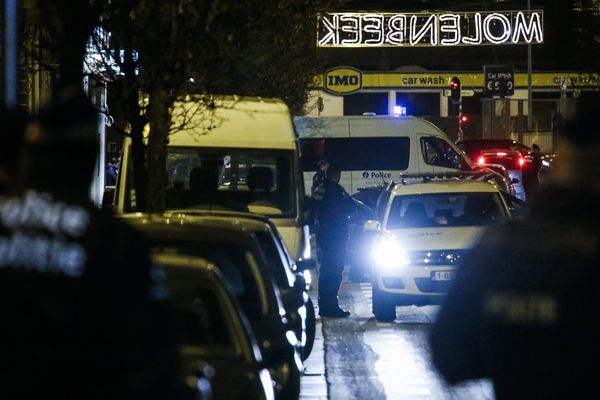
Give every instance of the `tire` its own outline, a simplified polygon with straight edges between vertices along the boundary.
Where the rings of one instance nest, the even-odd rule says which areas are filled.
[[[396,306],[394,301],[393,303],[391,296],[388,294],[379,290],[373,281],[372,288],[372,310],[375,317],[378,321],[382,321],[389,322],[393,321],[396,317]]]
[[[311,298],[309,297],[308,301],[305,306],[306,306],[306,321],[305,325],[306,333],[306,341],[301,359],[304,361],[308,358],[312,351],[315,339],[316,331],[316,319],[314,305]]]

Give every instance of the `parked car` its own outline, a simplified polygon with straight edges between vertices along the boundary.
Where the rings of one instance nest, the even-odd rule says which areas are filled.
[[[137,213],[121,216],[125,221],[135,226],[147,235],[154,249],[162,252],[195,257],[203,257],[214,263],[222,273],[229,289],[235,296],[249,320],[259,345],[264,362],[272,376],[276,399],[299,399],[300,377],[303,367],[301,359],[301,347],[286,317],[286,313],[280,293],[261,247],[254,233],[245,229],[239,219],[219,216],[197,216],[181,214],[145,214]]]
[[[495,149],[516,150],[524,157],[531,151],[531,148],[517,141],[510,139],[465,139],[456,143],[460,148],[464,150],[471,159],[475,161],[479,155],[479,153],[483,150],[495,148]]]
[[[443,298],[453,281],[456,269],[469,250],[490,225],[507,221],[511,218],[511,213],[501,191],[494,184],[470,179],[425,179],[420,182],[408,182],[391,185],[382,195],[377,213],[382,216],[381,221],[368,221],[364,228],[373,235],[371,252],[373,313],[379,321],[392,321],[396,315],[396,305],[437,303]]]
[[[260,350],[248,321],[234,297],[227,289],[223,277],[217,268],[205,259],[183,256],[166,252],[158,251],[153,254],[152,260],[159,270],[164,272],[166,284],[173,308],[176,337],[180,359],[180,381],[178,386],[180,398],[192,400],[205,399],[243,399],[252,398],[270,400],[275,398],[270,373],[264,366]]]
[[[275,224],[269,219],[261,215],[246,213],[224,212],[205,212],[188,212],[187,215],[206,216],[215,216],[227,218],[233,218],[246,230],[253,233],[261,246],[276,283],[279,289],[286,312],[286,318],[296,334],[297,338],[302,344],[302,360],[306,359],[311,353],[315,338],[316,320],[313,303],[310,294],[311,275],[309,271],[317,266],[313,259],[302,259],[294,261]]]
[[[523,178],[523,171],[525,167],[525,157],[531,150],[528,146],[516,141],[508,139],[469,139],[457,142],[457,145],[464,150],[467,155],[478,165],[495,168],[492,166],[499,165],[503,166],[507,169],[510,181],[514,188],[514,195],[524,201],[526,200]]]

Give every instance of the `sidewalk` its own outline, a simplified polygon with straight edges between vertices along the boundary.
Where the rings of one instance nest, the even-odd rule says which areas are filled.
[[[320,318],[317,312],[317,319],[315,340],[312,352],[308,358],[304,363],[304,373],[301,380],[300,400],[328,400],[328,393],[325,375],[324,350],[324,344],[322,332],[322,326]]]

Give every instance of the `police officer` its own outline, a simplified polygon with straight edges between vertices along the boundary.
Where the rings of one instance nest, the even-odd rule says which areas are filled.
[[[331,162],[328,168],[326,179],[323,185],[323,197],[317,206],[317,238],[318,254],[320,266],[318,284],[318,296],[319,314],[324,317],[347,317],[351,313],[340,308],[338,302],[337,294],[342,281],[342,276],[345,260],[345,247],[348,234],[348,229],[346,223],[347,219],[354,211],[354,201],[342,187],[339,183],[341,171],[337,163]]]
[[[54,102],[25,130],[24,165],[21,178],[24,185],[22,193],[0,198],[0,339],[0,399],[54,398],[67,399],[173,399],[177,359],[170,314],[158,276],[151,266],[148,249],[141,235],[107,212],[98,210],[90,204],[88,194],[98,149],[96,133],[97,114],[79,88],[59,93]]]
[[[317,162],[317,172],[313,175],[312,182],[311,193],[311,197],[317,201],[322,199],[323,193],[322,193],[324,182],[325,184],[327,174],[327,170],[329,166],[329,161],[326,159],[322,159]]]
[[[537,191],[539,184],[538,174],[542,165],[542,162],[540,152],[540,147],[536,144],[532,144],[532,149],[530,153],[526,156],[526,162],[525,167],[523,173],[523,182],[526,193],[526,200],[531,201],[533,197]]]
[[[479,378],[492,378],[497,399],[548,399],[587,398],[597,391],[597,371],[595,367],[600,349],[597,304],[597,285],[599,281],[600,237],[597,208],[600,203],[599,163],[597,157],[600,152],[600,136],[597,124],[600,108],[591,109],[580,104],[575,113],[567,118],[559,145],[560,158],[552,183],[541,188],[531,205],[530,213],[524,220],[513,222],[488,232],[464,261],[440,311],[431,333],[431,343],[434,364],[450,383]]]

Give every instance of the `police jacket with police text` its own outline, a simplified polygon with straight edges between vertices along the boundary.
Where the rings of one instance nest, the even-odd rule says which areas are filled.
[[[492,378],[497,399],[527,399],[582,398],[597,392],[597,361],[600,354],[598,304],[600,245],[599,218],[597,212],[600,196],[581,189],[549,187],[538,194],[526,219],[488,231],[465,259],[439,313],[430,337],[434,364],[448,381],[453,383],[471,379]]]
[[[20,196],[0,198],[0,317],[3,325],[0,331],[0,398],[120,399],[161,399],[170,398],[176,363],[174,337],[171,331],[173,325],[160,283],[151,266],[148,247],[143,237],[128,225],[109,214],[91,206],[58,201],[49,193],[30,190]]]

